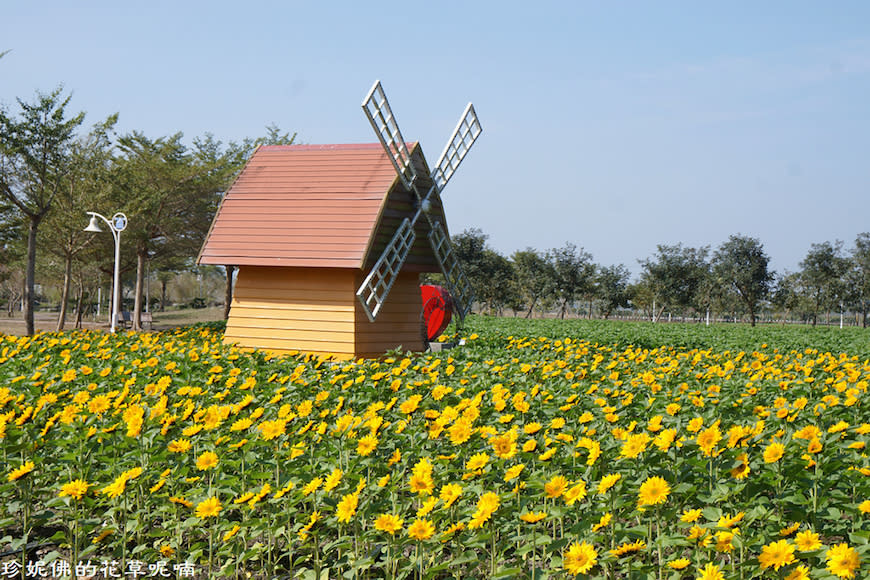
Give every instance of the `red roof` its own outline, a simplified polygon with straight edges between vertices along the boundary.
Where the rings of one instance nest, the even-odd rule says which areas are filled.
[[[379,143],[369,144],[263,146],[257,149],[223,199],[198,260],[201,264],[337,267],[361,268],[372,263],[394,230],[393,224],[404,215],[411,216],[410,194],[405,191],[387,154]],[[418,144],[408,144],[416,163],[429,175]],[[416,255],[422,250],[419,231]],[[423,262],[435,262],[424,255]],[[388,213],[387,222],[380,224]]]

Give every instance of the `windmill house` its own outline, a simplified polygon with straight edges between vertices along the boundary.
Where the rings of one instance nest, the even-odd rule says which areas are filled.
[[[369,144],[259,146],[226,193],[199,256],[198,264],[237,266],[238,270],[224,341],[277,352],[302,351],[342,359],[379,356],[389,349],[422,350],[419,274],[426,272],[443,272],[459,315],[464,317],[471,300],[468,284],[453,255],[439,193],[481,131],[472,106],[468,107],[434,172],[429,170],[420,145],[403,141],[379,82],[375,85],[362,105],[381,142]]]

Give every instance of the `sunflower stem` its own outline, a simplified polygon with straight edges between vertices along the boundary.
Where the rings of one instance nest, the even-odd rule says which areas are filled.
[[[423,570],[422,559],[420,551],[420,541],[418,541],[416,545],[416,554],[415,558],[418,563],[418,576],[419,580],[423,580]]]
[[[496,532],[493,528],[491,535],[491,552],[490,556],[491,564],[491,575],[495,575],[496,566],[495,562],[496,558],[495,559],[496,543]]]
[[[208,576],[210,577],[212,576],[213,552],[213,547],[214,525],[210,523],[209,528],[209,541],[208,564]]]
[[[661,513],[660,506],[656,506],[656,514],[655,518],[656,522],[656,535],[657,533],[656,541],[657,549],[658,571],[658,579],[662,580],[663,574],[663,564],[662,551],[660,539],[661,535]]]

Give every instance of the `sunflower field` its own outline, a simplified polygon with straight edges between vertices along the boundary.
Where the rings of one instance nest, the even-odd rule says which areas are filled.
[[[679,340],[650,325],[542,325],[499,319],[477,319],[464,331],[466,345],[435,354],[390,353],[381,359],[333,363],[301,354],[279,357],[223,345],[220,328],[200,326],[159,333],[81,331],[0,337],[0,577],[393,578],[799,579],[868,577],[870,553],[870,421],[866,412],[870,371],[862,334],[848,344],[803,345],[797,328],[760,343],[764,329],[741,329],[731,336],[691,338],[694,326],[679,325]]]

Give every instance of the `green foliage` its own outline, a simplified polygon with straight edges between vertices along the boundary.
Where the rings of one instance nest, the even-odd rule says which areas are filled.
[[[639,261],[643,269],[640,282],[649,289],[657,305],[652,315],[657,319],[666,308],[679,311],[698,307],[698,302],[704,282],[708,277],[710,268],[707,258],[709,247],[696,248],[685,247],[681,244],[675,245],[657,245],[657,252],[653,257]]]
[[[800,290],[803,297],[810,305],[814,325],[820,312],[829,309],[838,309],[842,301],[847,298],[846,275],[849,269],[849,261],[843,256],[842,242],[838,240],[833,243],[827,242],[812,244],[805,258],[800,264],[802,269],[799,276]]]
[[[34,334],[34,294],[38,228],[52,207],[56,196],[61,192],[64,177],[69,170],[70,160],[70,147],[75,131],[84,119],[84,112],[67,119],[66,108],[71,97],[62,98],[59,88],[48,94],[38,93],[35,102],[31,103],[18,99],[20,117],[9,116],[6,111],[0,109],[0,196],[13,205],[27,221],[27,246],[24,293],[26,326],[28,334]]]
[[[737,294],[748,310],[752,327],[756,325],[756,315],[761,301],[767,297],[770,291],[773,275],[768,268],[769,258],[764,252],[761,241],[747,236],[733,235],[716,250],[713,259],[713,276],[731,291]]]
[[[629,282],[630,274],[627,268],[622,264],[618,265],[600,267],[596,276],[596,296],[601,302],[601,310],[604,318],[608,318],[612,312],[619,308],[629,308],[632,295]]]
[[[560,318],[564,318],[569,308],[576,299],[590,296],[594,291],[594,285],[595,265],[592,261],[592,255],[568,241],[563,247],[550,250],[547,255],[552,267],[554,297],[559,307]]]
[[[516,274],[516,281],[518,290],[528,309],[526,317],[531,315],[536,305],[541,301],[546,301],[552,291],[552,287],[555,282],[555,274],[551,264],[544,255],[530,247],[525,250],[515,252],[511,258]]]

